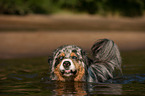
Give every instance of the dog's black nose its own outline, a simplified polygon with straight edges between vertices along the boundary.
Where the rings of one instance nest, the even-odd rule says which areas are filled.
[[[66,62],[63,62],[63,65],[65,69],[69,69],[69,66],[72,64],[68,61],[64,61]]]

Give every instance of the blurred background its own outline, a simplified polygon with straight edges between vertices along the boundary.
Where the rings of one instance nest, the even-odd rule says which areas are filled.
[[[78,13],[82,13],[85,12],[89,14],[100,14],[102,15],[115,14],[132,17],[138,16],[142,16],[144,14],[145,6],[144,7],[145,1],[143,0],[106,0],[36,0],[1,0],[0,4],[1,8],[0,13],[3,14],[9,14],[20,15],[24,15],[32,13],[41,14],[51,14],[61,12],[65,10]]]
[[[121,51],[126,50],[144,50],[145,46],[144,41],[145,43],[145,19],[144,15],[145,9],[145,0],[36,0],[0,0],[0,46],[1,44],[0,51],[0,58],[16,58],[23,57],[42,56],[46,56],[51,55],[53,50],[62,45],[67,44],[74,44],[79,46],[89,52],[91,47],[96,40],[102,38],[106,38],[114,40],[118,45]]]

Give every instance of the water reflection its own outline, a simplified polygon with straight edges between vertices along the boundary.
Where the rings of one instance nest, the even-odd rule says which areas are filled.
[[[88,89],[90,94],[108,94],[117,95],[121,95],[122,93],[122,85],[120,84],[96,84],[98,85],[94,84],[90,84]]]
[[[70,82],[65,82],[67,83],[59,82],[61,83],[57,83],[56,89],[54,89],[56,95],[65,95],[63,94],[68,95],[73,95],[73,94],[81,96],[86,95],[87,95],[87,92],[85,90],[85,84],[84,83]]]
[[[44,89],[50,90],[51,88],[53,94],[54,92],[54,95],[65,95],[63,96],[67,95],[74,96],[72,95],[79,96],[93,95],[96,94],[108,94],[117,95],[121,95],[122,93],[122,85],[120,84],[100,84],[94,83],[78,82],[52,82],[54,83],[47,82],[47,85],[49,86],[46,86],[46,84]],[[56,87],[52,87],[52,85],[54,86]],[[51,86],[48,85],[50,85],[51,83]]]
[[[79,82],[66,82],[50,81],[48,77],[42,77],[35,73],[30,73],[32,74],[14,74],[4,75],[0,75],[0,96],[3,96],[5,94],[12,96],[13,95],[15,96],[19,94],[20,95],[32,96],[37,95],[45,95],[50,96],[55,95],[53,96],[59,95],[78,96],[95,95],[99,94],[116,95],[137,94],[144,94],[144,90],[145,86],[144,84],[145,80],[145,74],[138,74],[124,75],[123,78],[122,78],[111,80],[105,83],[97,83]]]

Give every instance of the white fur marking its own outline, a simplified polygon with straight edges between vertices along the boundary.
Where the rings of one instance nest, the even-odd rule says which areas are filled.
[[[61,71],[66,69],[64,68],[63,64],[65,61],[69,61],[71,64],[69,68],[69,70],[75,70],[75,66],[71,59],[65,59],[61,62],[60,69]]]

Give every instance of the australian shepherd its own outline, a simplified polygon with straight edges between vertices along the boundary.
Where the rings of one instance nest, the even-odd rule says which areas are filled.
[[[86,53],[83,49],[77,46],[73,45],[65,45],[58,48],[53,52],[53,56],[48,60],[50,69],[50,78],[51,80],[64,81],[78,81],[97,82],[104,82],[117,76],[116,75],[116,74],[121,73],[121,60],[120,53],[117,46],[112,40],[106,39],[99,39],[92,47],[91,49],[93,58],[89,58]]]

